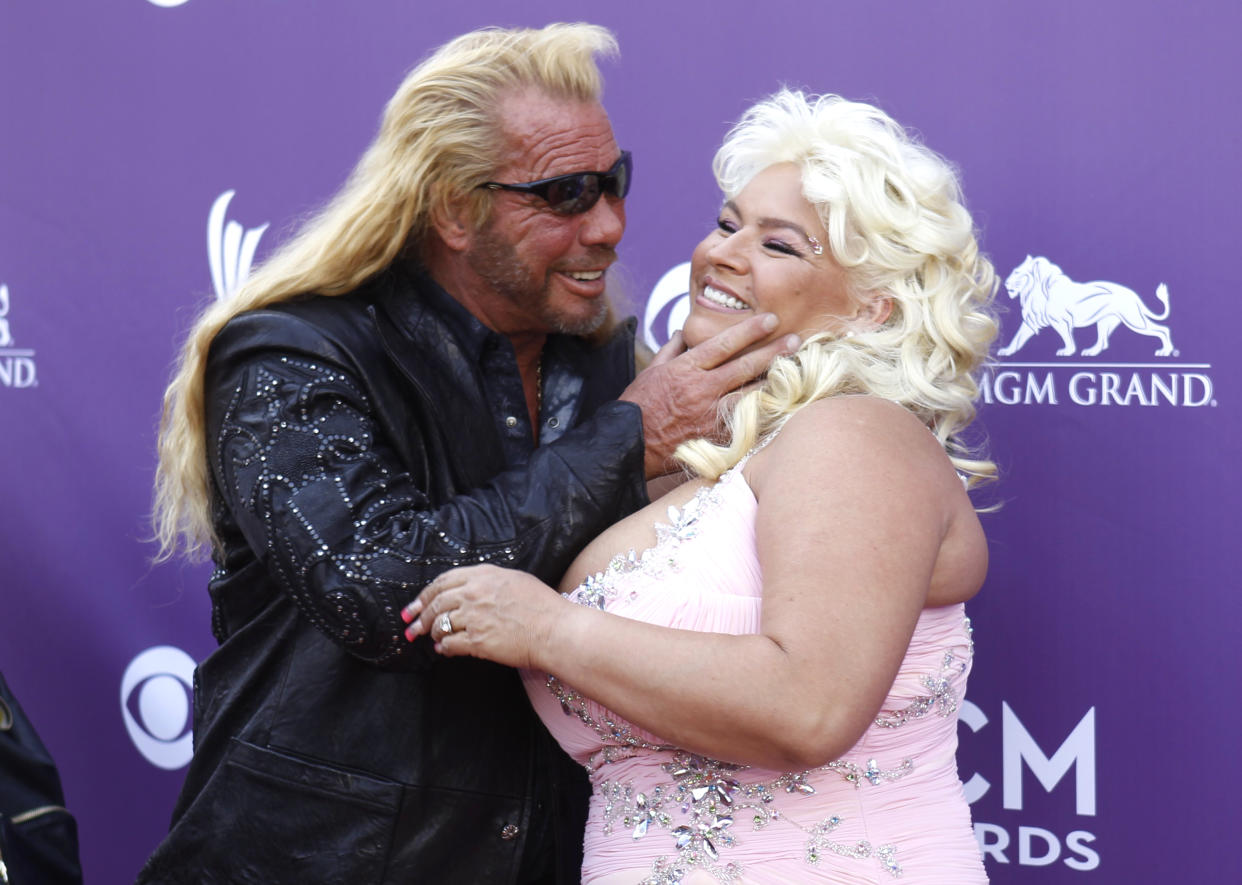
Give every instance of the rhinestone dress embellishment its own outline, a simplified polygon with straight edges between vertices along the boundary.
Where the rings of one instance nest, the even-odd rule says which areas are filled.
[[[964,628],[969,640],[965,654],[961,656],[953,649],[946,650],[943,655],[939,672],[934,675],[924,675],[920,681],[927,694],[915,697],[906,707],[891,713],[880,712],[873,721],[876,725],[886,728],[899,728],[911,721],[925,716],[934,709],[939,716],[947,718],[957,713],[959,700],[954,687],[956,679],[967,674],[970,659],[973,655],[973,632],[969,618],[964,618]]]
[[[864,768],[841,760],[810,771],[783,774],[771,781],[747,782],[742,774],[749,766],[726,763],[682,751],[675,751],[661,767],[671,780],[637,792],[632,782],[605,780],[595,785],[596,794],[603,803],[602,822],[604,835],[612,835],[620,826],[636,841],[648,837],[653,828],[665,830],[675,855],[660,855],[652,865],[652,874],[639,885],[676,885],[691,869],[703,869],[723,884],[738,881],[744,869],[740,864],[721,860],[722,852],[742,842],[735,830],[735,821],[748,819],[753,831],[759,831],[779,820],[806,833],[804,861],[816,865],[826,853],[857,860],[874,859],[893,877],[902,875],[894,845],[873,846],[866,841],[846,845],[830,837],[843,821],[835,815],[808,826],[797,821],[773,805],[778,793],[813,795],[816,791],[813,781],[826,772],[838,773],[856,787],[896,779],[913,770],[913,762],[907,758],[897,769],[883,770],[871,759]]]
[[[655,580],[677,571],[679,567],[676,555],[678,546],[698,535],[701,517],[719,501],[718,483],[700,488],[690,500],[680,509],[670,506],[667,511],[669,523],[655,523],[656,543],[639,555],[633,549],[613,557],[604,570],[588,576],[580,586],[564,595],[579,604],[605,610],[608,604],[619,593],[618,578],[640,570]]]

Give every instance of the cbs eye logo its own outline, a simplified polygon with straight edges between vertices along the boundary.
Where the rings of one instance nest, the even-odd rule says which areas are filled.
[[[670,339],[673,333],[682,328],[690,310],[689,292],[690,262],[684,262],[673,267],[662,276],[653,289],[646,304],[643,326],[644,343],[655,352]]]
[[[158,646],[146,650],[135,657],[123,675],[120,694],[122,714],[129,736],[140,753],[153,765],[168,770],[175,770],[188,764],[192,755],[191,693],[195,661],[182,650],[171,646]]]

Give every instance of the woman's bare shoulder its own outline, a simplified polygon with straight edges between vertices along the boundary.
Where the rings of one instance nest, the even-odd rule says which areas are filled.
[[[845,439],[851,437],[865,439],[875,435],[908,434],[922,439],[929,435],[928,430],[911,411],[896,403],[876,396],[858,394],[833,396],[818,400],[802,408],[791,417],[780,435],[821,437],[825,433]]]
[[[891,401],[869,395],[847,395],[826,398],[807,405],[791,416],[775,439],[757,454],[747,469],[747,476],[762,485],[763,474],[778,464],[783,473],[793,472],[811,477],[825,470],[858,469],[864,465],[906,473],[953,471],[942,447],[927,427],[910,411]]]
[[[834,536],[842,527],[866,525],[876,538],[889,533],[893,542],[884,548],[912,555],[919,550],[929,558],[930,580],[923,597],[929,604],[942,605],[967,600],[977,591],[987,570],[986,542],[971,504],[948,456],[934,434],[912,413],[895,403],[871,396],[841,396],[818,401],[798,411],[771,444],[758,453],[747,477],[760,503],[761,518],[765,511],[782,530],[795,523],[812,532],[818,524],[831,525]]]

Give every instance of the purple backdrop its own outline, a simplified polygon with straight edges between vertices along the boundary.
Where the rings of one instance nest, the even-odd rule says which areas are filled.
[[[528,0],[518,15],[499,2],[469,4],[250,0],[115,0],[109,3],[7,5],[0,15],[0,464],[5,492],[0,509],[0,666],[60,762],[91,883],[128,883],[165,829],[190,739],[184,679],[212,647],[203,567],[151,565],[146,526],[158,404],[175,346],[197,308],[226,290],[304,213],[336,189],[374,131],[381,107],[406,70],[431,47],[474,26],[588,19],[616,30],[623,58],[607,67],[607,101],[620,142],[635,153],[638,177],[629,204],[625,296],[641,318],[654,288],[652,335],[661,340],[678,308],[676,279],[656,287],[713,222],[718,200],[707,163],[726,127],[747,104],[783,83],[875,101],[960,165],[969,200],[1002,278],[1033,258],[1008,305],[981,423],[1005,476],[991,496],[1004,507],[986,518],[993,560],[986,590],[971,607],[979,656],[962,721],[960,763],[992,878],[1000,883],[1239,881],[1242,865],[1224,842],[1240,784],[1229,735],[1239,728],[1234,627],[1242,608],[1223,550],[1237,530],[1240,362],[1232,337],[1242,317],[1227,264],[1242,196],[1237,6],[1104,0],[1003,4],[978,0],[916,4],[633,2],[586,11],[581,3]],[[1055,328],[1079,320],[1073,355]],[[1112,317],[1124,320],[1101,350],[1091,348]],[[1017,339],[1024,319],[1043,330]]]

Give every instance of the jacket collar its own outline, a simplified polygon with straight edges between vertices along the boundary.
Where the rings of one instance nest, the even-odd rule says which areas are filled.
[[[410,381],[433,402],[448,403],[465,400],[455,414],[478,416],[491,414],[481,392],[480,368],[482,349],[490,339],[503,337],[490,330],[424,272],[416,268],[394,265],[377,280],[377,310],[372,312],[386,350]],[[550,334],[545,348],[544,416],[557,416],[558,429],[542,436],[549,443],[608,400],[634,376],[634,346],[636,322],[632,317],[618,324],[610,337],[599,347],[575,336]],[[464,372],[474,375],[474,383],[462,385],[460,375]],[[495,428],[478,426],[475,432],[493,434]]]
[[[472,367],[478,366],[483,348],[491,337],[502,337],[485,326],[427,274],[417,267],[397,264],[388,269],[377,282],[380,290],[377,300],[388,322],[406,339],[419,345],[411,355],[408,345],[397,349],[415,360],[417,369],[429,364],[444,366],[447,358],[454,364],[466,363]],[[588,379],[598,371],[602,356],[608,365],[623,371],[624,377],[633,378],[636,318],[629,317],[619,323],[602,345],[594,346],[579,337],[553,334],[548,336],[548,344],[574,372]],[[615,383],[616,375],[603,380],[610,386]]]

